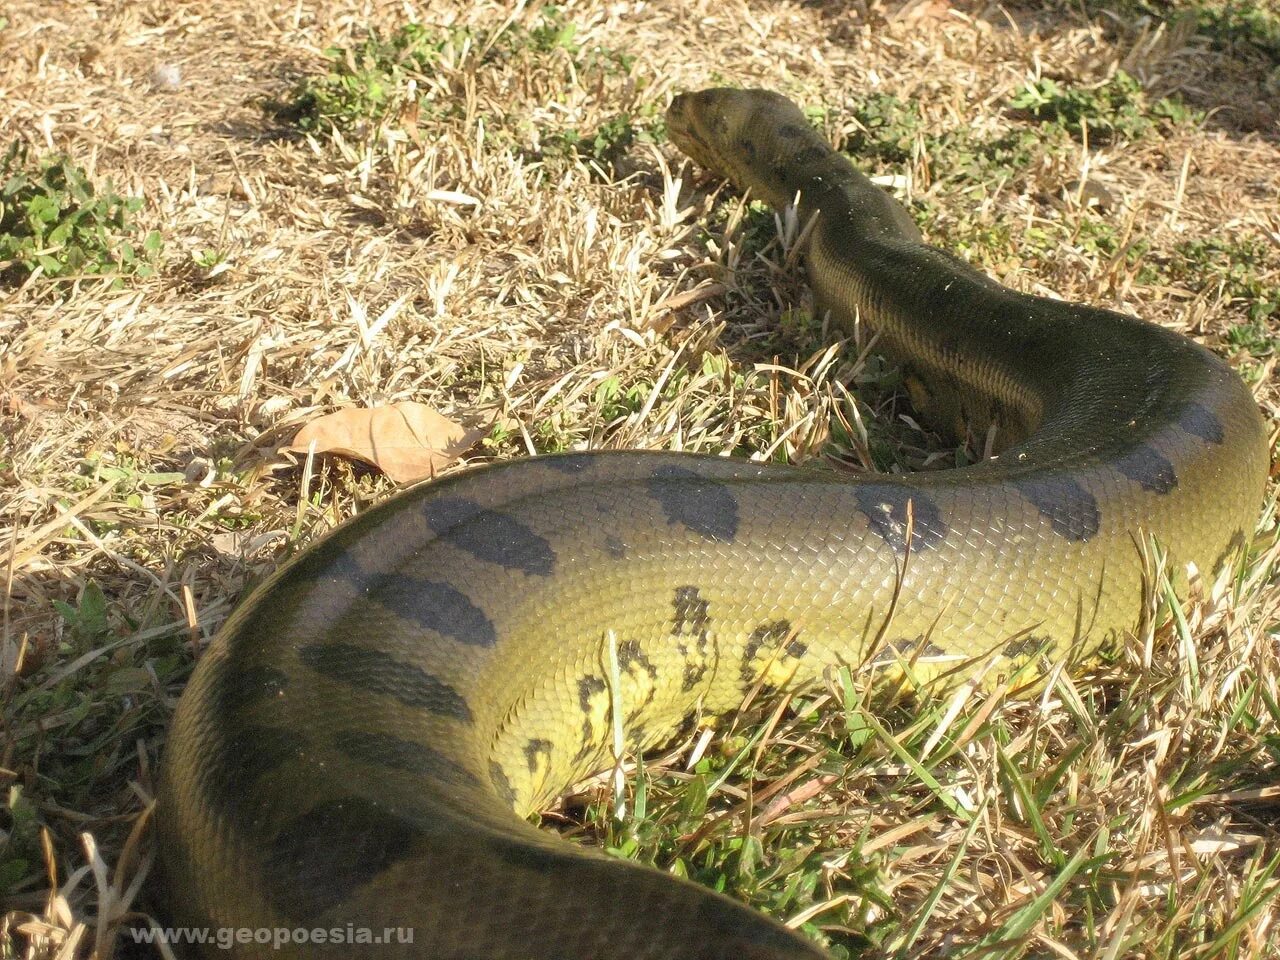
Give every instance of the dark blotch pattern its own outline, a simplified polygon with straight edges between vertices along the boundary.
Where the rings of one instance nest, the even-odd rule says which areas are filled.
[[[386,734],[349,729],[334,733],[334,743],[339,750],[357,762],[425,776],[459,786],[478,786],[478,781],[474,775],[455,761],[426,745]]]
[[[934,658],[943,656],[945,652],[933,642],[925,640],[922,636],[897,638],[883,644],[870,662],[877,665],[902,662],[910,663],[922,658]]]
[[[702,476],[690,469],[673,465],[666,465],[655,470],[648,483],[649,494],[659,502],[670,524],[682,526],[710,540],[731,541],[736,537],[739,525],[738,504],[730,489],[719,481]]]
[[[220,710],[226,713],[234,713],[250,707],[260,702],[278,697],[288,685],[288,677],[280,670],[271,666],[259,665],[236,669],[229,667],[220,679],[217,690]]]
[[[516,798],[514,789],[511,784],[510,780],[501,764],[496,761],[490,761],[489,768],[490,781],[496,793],[509,805],[514,807]]]
[[[548,576],[554,571],[556,556],[548,541],[508,514],[487,509],[465,498],[441,496],[426,502],[425,509],[428,524],[440,537],[484,561],[496,564],[508,570],[518,570],[532,576]]]
[[[619,665],[622,670],[626,670],[633,664],[640,666],[652,680],[656,681],[658,676],[658,670],[656,666],[644,652],[639,641],[633,639],[622,641],[618,646],[617,653]],[[706,613],[704,604],[703,615]]]
[[[754,162],[757,158],[757,149],[755,144],[751,139],[743,138],[736,143],[739,150],[749,161]]]
[[[592,675],[588,675],[580,679],[578,685],[580,710],[586,715],[591,715],[591,701],[599,694],[605,691],[606,685],[603,679]]]
[[[368,597],[403,619],[467,645],[489,647],[496,643],[496,629],[484,612],[457,588],[445,582],[419,579],[395,572],[372,577],[368,585]]]
[[[691,659],[688,644],[678,643],[676,648],[687,659],[682,676],[682,690],[687,692],[693,689],[707,673],[710,622],[709,603],[703,599],[696,585],[676,587],[673,602],[673,635],[678,638],[690,638],[695,642],[696,659]]]
[[[416,832],[411,824],[380,807],[377,803],[358,796],[324,802],[304,813],[281,830],[265,850],[262,860],[269,882],[263,885],[275,907],[288,918],[305,923],[319,919],[326,911],[345,902],[354,893],[399,860],[414,855],[411,843]]]
[[[1223,424],[1216,414],[1199,403],[1192,402],[1185,405],[1178,422],[1182,429],[1189,433],[1215,445],[1223,443],[1225,434]]]
[[[233,816],[250,821],[256,819],[253,789],[259,780],[288,761],[304,756],[308,744],[303,736],[290,730],[260,725],[235,725],[235,732],[224,739],[221,745],[222,757],[209,757],[210,767],[219,770],[219,776],[209,778],[209,787],[215,798],[215,804]]]
[[[551,741],[543,738],[532,738],[526,741],[524,752],[530,773],[537,773],[538,756],[544,756],[549,760],[553,745]]]
[[[676,588],[673,601],[673,633],[678,636],[705,636],[710,623],[709,603],[701,597],[699,589],[695,586],[682,586]]]
[[[792,157],[792,162],[798,169],[818,162],[830,155],[831,151],[823,146],[817,145],[811,145],[800,150]]]
[[[355,555],[345,548],[335,550],[327,543],[303,553],[293,571],[291,577],[299,582],[308,584],[317,579],[327,582],[342,580],[359,589],[364,587],[369,575],[360,565]]]
[[[789,139],[802,138],[812,131],[808,128],[803,127],[797,124],[787,123],[779,126],[777,131],[779,136]]]
[[[1028,635],[1013,639],[1004,646],[1004,655],[1010,658],[1018,658],[1032,655],[1050,649],[1049,637],[1037,635]]]
[[[871,659],[871,663],[877,665],[896,663],[900,659],[905,659],[910,651],[906,645],[912,641],[896,640],[883,644]]]
[[[906,554],[906,534],[909,508],[911,519],[911,550],[915,552],[934,547],[945,538],[947,526],[936,503],[919,490],[891,484],[868,483],[854,486],[853,491],[861,511],[877,534],[899,555]]]
[[[740,671],[741,679],[747,683],[754,682],[757,674],[753,665],[762,648],[777,646],[785,641],[791,634],[792,626],[788,620],[777,620],[760,625],[753,630],[745,644]]]
[[[574,475],[582,473],[589,469],[599,459],[596,455],[588,453],[573,453],[567,454],[550,455],[538,458],[537,462],[566,474]]]
[[[1032,476],[1013,480],[1018,491],[1050,522],[1054,533],[1066,539],[1079,542],[1087,541],[1097,534],[1101,520],[1100,511],[1095,497],[1077,481],[1069,476],[1043,477]]]
[[[408,706],[425,709],[433,713],[471,723],[472,716],[465,699],[451,686],[417,666],[397,660],[386,652],[341,642],[308,645],[300,648],[299,655],[303,663],[331,680],[376,694],[389,696]]]
[[[682,672],[682,692],[688,692],[694,689],[704,678],[707,672],[707,667],[705,663],[686,663]]]
[[[612,535],[607,535],[604,541],[605,550],[612,559],[619,560],[627,559],[628,552],[626,544],[618,538]]]
[[[1116,461],[1116,469],[1125,477],[1137,483],[1146,491],[1162,494],[1167,494],[1177,486],[1177,476],[1172,463],[1151,446],[1140,446],[1128,452]]]
[[[538,874],[553,875],[579,864],[580,853],[566,853],[529,841],[522,837],[520,841],[512,841],[496,836],[490,843],[490,850],[497,859],[514,868]]]

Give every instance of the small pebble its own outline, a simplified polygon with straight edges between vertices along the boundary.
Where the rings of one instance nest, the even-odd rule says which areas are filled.
[[[181,71],[178,65],[166,63],[157,63],[150,72],[150,81],[154,89],[169,91],[177,90],[181,84]]]

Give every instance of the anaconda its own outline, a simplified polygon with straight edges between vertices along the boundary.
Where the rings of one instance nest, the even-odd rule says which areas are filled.
[[[390,497],[305,551],[240,606],[200,662],[173,719],[156,815],[163,887],[174,924],[229,928],[411,928],[412,943],[234,947],[234,957],[341,956],[441,960],[789,960],[824,956],[808,940],[724,897],[657,871],[575,847],[522,821],[580,776],[610,766],[613,723],[624,727],[631,752],[661,744],[690,715],[730,712],[760,679],[800,689],[837,664],[866,677],[885,664],[910,664],[916,682],[946,686],[981,666],[991,676],[1037,676],[1055,662],[1078,662],[1140,622],[1147,543],[1157,541],[1177,564],[1209,570],[1253,528],[1268,466],[1262,419],[1249,391],[1226,363],[1182,335],[1106,309],[1016,293],[924,242],[906,211],[828,146],[791,101],[768,91],[715,89],[675,97],[668,114],[671,139],[697,162],[778,207],[795,201],[810,231],[806,267],[819,304],[847,331],[857,321],[877,332],[879,348],[903,364],[918,408],[938,425],[993,425],[1006,444],[998,455],[963,468],[922,474],[856,476],[698,455],[632,451],[554,455],[469,469]]]

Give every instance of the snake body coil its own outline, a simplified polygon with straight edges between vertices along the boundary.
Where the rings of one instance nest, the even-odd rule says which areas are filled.
[[[801,216],[818,215],[806,255],[818,301],[846,328],[857,315],[879,335],[879,348],[905,364],[917,407],[937,425],[992,424],[1009,444],[998,457],[961,469],[920,475],[859,477],[695,455],[624,451],[552,456],[473,469],[408,490],[363,514],[299,556],[238,610],[199,664],[174,718],[156,816],[163,879],[173,922],[195,927],[368,929],[411,928],[412,943],[235,947],[233,957],[335,956],[432,960],[778,960],[824,956],[803,938],[719,895],[652,870],[575,848],[520,821],[576,778],[609,765],[615,696],[632,751],[661,744],[695,708],[709,715],[734,709],[757,681],[801,687],[838,663],[862,672],[910,670],[916,683],[950,683],[981,665],[991,675],[1037,677],[1048,663],[1080,659],[1140,621],[1144,586],[1143,547],[1153,536],[1177,562],[1210,569],[1251,530],[1268,464],[1261,417],[1247,389],[1227,365],[1184,337],[1115,312],[1015,293],[923,242],[904,210],[827,146],[790,101],[764,91],[711,90],[676,97],[668,116],[672,139],[697,161],[778,206],[799,197]]]

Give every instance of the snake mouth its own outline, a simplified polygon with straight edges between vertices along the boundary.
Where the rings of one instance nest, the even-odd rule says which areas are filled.
[[[688,94],[678,94],[672,101],[666,115],[668,139],[699,166],[706,170],[714,171],[722,168],[717,152],[699,129],[695,113],[695,100]]]
[[[705,140],[696,130],[690,112],[691,99],[688,94],[678,94],[672,101],[667,111],[666,118],[669,138],[681,149],[685,150],[687,144],[704,150],[708,147]]]

